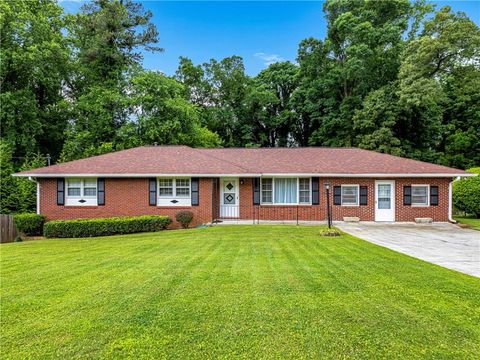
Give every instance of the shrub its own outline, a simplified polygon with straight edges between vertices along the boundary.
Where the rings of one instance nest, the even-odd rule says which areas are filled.
[[[325,229],[321,231],[320,230],[320,235],[323,236],[339,236],[341,235],[339,231],[335,229]]]
[[[18,214],[14,215],[14,222],[18,230],[22,233],[28,236],[38,236],[42,235],[45,218],[43,215],[36,214],[30,213],[25,213],[23,214]]]
[[[44,226],[44,235],[47,237],[69,238],[78,237],[90,237],[110,235],[135,233],[142,232],[151,232],[163,230],[171,223],[171,219],[167,216],[139,216],[135,217],[120,217],[72,220],[60,221],[61,220],[47,222]]]
[[[476,176],[456,181],[453,184],[453,203],[456,208],[469,214],[472,214],[479,219],[480,215],[480,176]]]
[[[179,222],[184,229],[188,228],[194,216],[192,212],[187,210],[183,210],[185,211],[180,211],[176,213],[176,218],[177,222]]]

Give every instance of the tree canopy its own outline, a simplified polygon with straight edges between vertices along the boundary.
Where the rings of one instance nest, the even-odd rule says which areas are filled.
[[[480,29],[465,14],[454,12],[447,6],[437,10],[425,1],[392,0],[386,1],[328,0],[323,4],[328,30],[324,39],[308,38],[300,41],[296,63],[286,61],[272,64],[254,77],[246,75],[243,59],[236,55],[195,65],[188,57],[181,57],[174,77],[142,68],[143,52],[156,52],[160,63],[162,49],[158,31],[151,21],[152,13],[133,0],[96,0],[86,3],[78,14],[66,14],[55,0],[0,1],[0,38],[1,48],[0,77],[2,185],[1,210],[9,212],[33,210],[34,204],[31,199],[34,183],[11,179],[8,175],[18,170],[43,165],[48,153],[54,162],[66,161],[146,144],[182,144],[205,147],[229,146],[252,147],[297,146],[353,146],[463,168],[479,166],[480,160]]]

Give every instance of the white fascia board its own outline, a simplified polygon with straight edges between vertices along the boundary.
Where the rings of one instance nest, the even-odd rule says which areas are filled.
[[[171,178],[180,177],[260,177],[262,174],[188,174],[184,173],[172,174],[163,173],[151,174],[89,174],[38,174],[30,173],[28,174],[14,174],[11,176],[20,177],[50,178],[55,178],[62,177],[66,178],[81,177],[93,177],[116,178],[140,178],[163,177],[173,177]]]
[[[459,174],[437,173],[417,173],[413,174],[403,173],[393,174],[375,173],[355,174],[321,173],[323,174],[313,173],[293,173],[289,174],[281,173],[283,174],[273,173],[269,174],[265,173],[260,175],[263,177],[309,177],[332,178],[386,178],[384,179],[393,178],[428,178],[449,177],[447,178],[456,177],[466,177],[477,176],[477,174]]]
[[[350,174],[340,173],[253,173],[229,174],[190,174],[186,173],[170,174],[99,174],[43,174],[28,173],[24,174],[14,174],[11,176],[20,177],[51,178],[66,177],[95,177],[118,178],[136,178],[159,177],[302,177],[341,178],[414,178],[465,177],[469,177],[478,176],[478,174],[470,173],[466,174],[432,173],[417,173],[413,174],[405,173],[390,174],[380,173]]]

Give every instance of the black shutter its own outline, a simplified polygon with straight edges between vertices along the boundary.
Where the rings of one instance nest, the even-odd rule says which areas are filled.
[[[319,203],[319,179],[318,177],[314,177],[311,179],[312,189],[312,205],[318,205]]]
[[[253,190],[253,205],[259,205],[260,203],[260,178],[252,178]]]
[[[434,206],[438,206],[439,202],[438,186],[430,186],[430,205]]]
[[[98,178],[97,181],[97,202],[99,206],[105,205],[105,179],[103,178]]]
[[[403,204],[406,205],[411,205],[411,186],[407,185],[406,184],[403,188]]]
[[[341,186],[335,186],[333,187],[334,191],[334,205],[341,205]]]
[[[368,203],[368,187],[366,186],[360,186],[360,205],[367,205]]]
[[[199,204],[199,178],[192,178],[191,181],[191,205],[194,206],[198,206]]]
[[[149,205],[151,206],[155,206],[157,203],[157,182],[156,178],[150,178],[149,181]]]
[[[57,205],[64,205],[65,201],[65,179],[63,178],[58,178],[57,181]]]

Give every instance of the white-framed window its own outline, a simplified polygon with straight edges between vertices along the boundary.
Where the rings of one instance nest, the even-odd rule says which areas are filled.
[[[284,205],[311,204],[311,178],[261,178],[261,203],[267,205],[277,204]]]
[[[419,185],[411,185],[411,202],[412,206],[428,206],[429,204],[429,185],[426,185],[423,184]]]
[[[261,202],[264,204],[272,204],[273,202],[273,179],[271,178],[262,178],[261,181]]]
[[[66,178],[65,181],[66,190],[65,195],[65,205],[70,206],[96,206],[98,202],[97,199],[97,178]]]
[[[302,204],[310,204],[311,202],[311,178],[299,178],[299,203]]]
[[[341,185],[341,205],[344,206],[358,206],[359,204],[359,185]]]
[[[158,196],[164,198],[190,198],[190,178],[158,178]]]
[[[158,196],[161,197],[170,197],[174,195],[174,190],[173,179],[159,179],[158,182]]]
[[[97,196],[97,179],[90,178],[86,179],[66,179],[67,185],[67,197],[88,197],[92,198]]]

